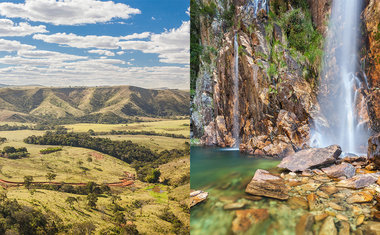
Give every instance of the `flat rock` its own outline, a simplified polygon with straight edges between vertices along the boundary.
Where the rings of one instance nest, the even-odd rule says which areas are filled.
[[[342,211],[345,209],[341,206],[333,202],[330,202],[328,203],[329,207],[330,207],[335,210]]]
[[[283,179],[277,176],[271,174],[267,171],[260,169],[258,169],[255,173],[255,174],[251,181],[247,186],[245,192],[254,195],[258,196],[262,196],[274,198],[282,200],[284,200],[288,199],[288,189]]]
[[[311,214],[309,213],[302,216],[301,217],[296,226],[296,235],[313,235],[312,228],[313,225],[315,221],[314,216]]]
[[[340,225],[341,224],[339,231],[339,235],[349,235],[350,233],[350,224],[346,221],[341,221]]]
[[[371,193],[363,191],[364,192],[357,192],[352,195],[349,197],[348,197],[346,201],[349,203],[360,203],[369,202],[373,200],[373,195]]]
[[[334,221],[332,216],[330,216],[325,219],[321,228],[319,232],[319,235],[337,235],[337,230],[335,226]]]
[[[234,233],[238,233],[245,232],[253,225],[258,224],[264,221],[269,218],[269,213],[267,209],[246,209],[244,210],[237,210],[236,212],[236,216],[232,223],[232,230]]]
[[[337,186],[340,187],[348,188],[357,189],[363,188],[375,183],[377,180],[379,176],[378,173],[371,173],[369,174],[360,174],[353,177],[349,179],[343,180],[337,183]]]
[[[291,209],[295,209],[299,208],[308,209],[308,202],[305,198],[301,197],[292,197],[287,200],[289,201],[287,201]]]
[[[329,167],[325,168],[322,168],[322,171],[326,173],[329,177],[338,178],[343,176],[347,178],[350,178],[354,176],[356,171],[356,168],[352,165],[348,163],[344,163],[337,165],[333,165]]]
[[[337,145],[332,145],[325,148],[313,148],[302,150],[290,156],[284,158],[277,167],[287,169],[294,172],[299,171],[304,171],[307,169],[316,168],[333,164],[341,154],[341,148]]]
[[[371,234],[376,235],[380,234],[380,222],[368,221],[366,225],[365,225],[363,229],[364,229],[365,234],[371,235],[373,235]]]
[[[208,196],[208,192],[203,192],[205,191],[197,190],[199,191],[195,191],[191,193],[190,194],[190,207],[192,207],[206,200]]]
[[[242,202],[237,202],[235,203],[231,203],[224,205],[223,209],[228,210],[235,210],[244,208],[246,204]]]

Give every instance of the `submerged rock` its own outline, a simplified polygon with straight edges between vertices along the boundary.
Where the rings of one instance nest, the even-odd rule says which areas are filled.
[[[343,180],[337,183],[337,186],[340,187],[348,188],[357,189],[363,188],[375,183],[378,180],[379,174],[375,173],[370,173],[372,174],[360,174],[353,177],[349,179]]]
[[[325,219],[323,224],[319,232],[319,235],[337,235],[337,230],[335,226],[333,217],[331,216],[330,216]]]
[[[235,203],[231,203],[224,205],[223,209],[228,210],[235,210],[244,208],[246,204],[242,202],[237,202]]]
[[[258,169],[255,173],[255,174],[251,181],[247,186],[245,192],[253,195],[269,197],[284,200],[288,199],[288,189],[285,184],[285,181],[281,178],[277,176],[271,174],[267,171],[260,169]]]
[[[325,168],[322,168],[323,172],[324,172],[330,177],[338,178],[343,176],[347,178],[350,178],[354,176],[355,174],[356,168],[352,165],[348,163],[344,163],[337,165],[333,165],[329,167]]]
[[[294,172],[297,171],[303,171],[307,169],[320,167],[330,165],[334,163],[341,153],[341,148],[337,145],[332,145],[325,148],[313,148],[302,150],[288,157],[284,158],[278,166],[280,168],[284,168]]]
[[[364,192],[359,192],[355,193],[346,200],[349,203],[360,203],[369,202],[373,200],[373,195],[368,192],[362,191]]]
[[[233,220],[232,225],[232,230],[234,233],[245,232],[253,225],[258,224],[264,221],[269,218],[269,213],[267,209],[246,209],[244,210],[237,210],[236,213],[236,218]]]
[[[301,217],[299,221],[296,226],[296,235],[313,235],[312,229],[313,223],[314,225],[315,220],[313,215],[309,213],[302,216]]]

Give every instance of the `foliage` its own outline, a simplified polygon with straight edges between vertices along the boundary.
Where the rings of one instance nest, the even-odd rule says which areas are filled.
[[[42,154],[47,154],[55,152],[62,151],[62,147],[49,147],[51,148],[41,149],[40,152]]]
[[[47,178],[50,182],[51,181],[55,179],[57,175],[54,173],[49,172],[49,173],[46,174],[46,180]]]
[[[152,171],[150,175],[146,176],[145,181],[151,183],[157,183],[159,180],[159,176],[160,178],[161,173],[159,169],[152,169]]]
[[[29,157],[30,154],[29,154],[27,149],[25,147],[21,147],[16,149],[15,147],[11,146],[5,146],[0,154],[0,158],[1,157],[12,159],[19,159],[27,157]]]
[[[91,208],[96,208],[96,204],[98,200],[98,198],[96,194],[95,193],[91,193],[87,195],[87,205]]]
[[[43,214],[39,211],[32,208],[20,205],[16,200],[10,200],[5,195],[0,201],[0,234],[27,234],[31,235],[38,234],[58,234],[58,226],[62,223],[60,220],[56,219],[53,220],[50,216]]]
[[[189,234],[189,228],[183,225],[181,221],[172,213],[168,207],[165,207],[162,212],[159,216],[159,218],[172,224],[172,232],[176,234]]]

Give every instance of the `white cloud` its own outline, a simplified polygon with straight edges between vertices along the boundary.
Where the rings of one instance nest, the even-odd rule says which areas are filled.
[[[156,18],[152,16],[151,18],[153,21],[157,19]]]
[[[190,15],[190,7],[188,7],[186,13],[189,17]]]
[[[5,19],[0,19],[0,37],[15,36],[23,36],[30,35],[36,33],[44,33],[48,32],[45,26],[43,25],[35,26],[31,26],[30,24],[23,22],[21,22],[17,24],[12,21],[13,20]]]
[[[79,36],[75,34],[71,33],[68,34],[64,33],[58,33],[49,35],[43,34],[35,34],[32,39],[42,40],[49,43],[54,43],[67,46],[79,48],[88,48],[111,49],[119,49],[118,41],[122,40],[141,39],[150,37],[150,32],[144,32],[140,34],[136,33],[129,35],[119,37],[107,36],[99,36],[93,35]]]
[[[119,51],[115,54],[122,55],[126,53],[123,51]]]
[[[54,43],[67,46],[79,48],[90,48],[111,49],[116,49],[119,47],[117,44],[119,40],[117,37],[107,36],[97,36],[93,35],[81,36],[71,33],[68,34],[64,33],[58,33],[50,35],[41,34],[37,34],[33,35],[33,39],[42,40],[49,43]]]
[[[25,0],[25,3],[16,3],[6,2],[0,3],[0,14],[9,18],[22,18],[34,21],[49,23],[56,25],[73,25],[93,23],[107,22],[115,18],[129,19],[132,15],[141,13],[141,10],[133,8],[125,4],[119,3],[115,3],[111,1],[89,0]]]
[[[189,62],[190,38],[189,40],[190,26],[190,21],[187,21],[182,23],[182,24],[179,28],[170,30],[160,34],[152,34],[150,40],[151,41],[122,41],[117,44],[124,50],[139,50],[145,53],[159,53],[160,62],[167,63],[175,63],[188,64]]]
[[[111,56],[115,56],[115,53],[112,52],[107,50],[90,50],[87,52],[92,53],[93,53],[101,55]]]
[[[169,87],[173,88],[188,89],[189,83],[189,67],[173,66],[137,67],[124,67],[128,64],[122,60],[112,59],[84,59],[73,61],[65,59],[65,57],[69,58],[69,55],[65,54],[56,55],[41,51],[30,52],[22,52],[25,54],[14,56],[6,56],[0,59],[0,64],[11,65],[7,67],[0,67],[0,83],[16,85],[34,84],[61,86],[81,86],[85,84],[89,86],[114,85],[133,85],[148,88]],[[29,53],[35,54],[33,58],[29,57]]]
[[[19,41],[9,40],[1,39],[0,37],[0,51],[5,51],[9,52],[21,50],[28,50],[33,49],[36,47],[29,45],[20,43]]]
[[[121,39],[126,40],[139,39],[143,39],[147,38],[152,34],[148,32],[144,32],[142,33],[133,33],[135,34],[124,36],[118,38]]]

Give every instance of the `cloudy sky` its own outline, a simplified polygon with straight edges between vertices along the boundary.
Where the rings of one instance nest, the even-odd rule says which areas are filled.
[[[124,85],[132,85],[149,88],[158,88],[163,87],[189,89],[189,0],[29,0],[0,1],[0,84],[14,85],[75,86]]]

